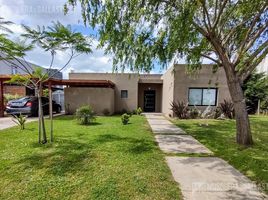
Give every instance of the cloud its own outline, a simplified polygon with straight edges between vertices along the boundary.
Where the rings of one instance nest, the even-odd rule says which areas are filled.
[[[0,0],[0,16],[15,23],[9,27],[14,33],[13,38],[18,36],[23,33],[23,29],[20,24],[24,24],[34,28],[38,25],[41,26],[46,26],[50,25],[52,21],[59,21],[65,25],[69,24],[73,26],[75,30],[87,35],[91,32],[84,27],[83,22],[81,15],[80,8],[76,7],[74,11],[70,11],[67,15],[64,15],[63,10],[63,6],[66,0],[45,0],[47,1],[39,0]],[[92,43],[93,49],[93,53],[86,55],[82,55],[72,60],[69,66],[65,69],[63,71],[64,78],[68,78],[68,73],[71,69],[77,72],[112,72],[112,57],[105,55],[103,49],[97,49],[98,41],[93,39]],[[35,49],[27,53],[26,60],[27,60],[40,66],[47,67],[50,65],[51,56],[48,52],[44,52],[41,48],[37,47]],[[61,68],[66,62],[69,58],[68,52],[58,52],[55,58],[53,68]]]

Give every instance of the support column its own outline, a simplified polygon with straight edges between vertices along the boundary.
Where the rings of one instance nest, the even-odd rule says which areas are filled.
[[[4,117],[4,95],[3,84],[4,84],[2,80],[0,80],[0,117]]]
[[[48,88],[49,92],[49,107],[50,123],[50,141],[53,142],[53,110],[52,95],[52,86],[50,81],[49,84]]]

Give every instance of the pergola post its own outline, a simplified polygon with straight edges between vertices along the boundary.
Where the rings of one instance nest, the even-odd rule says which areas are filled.
[[[52,95],[52,85],[50,80],[49,83],[48,87],[49,93],[49,107],[50,123],[50,141],[53,142],[53,110]]]
[[[4,117],[4,97],[3,84],[4,84],[2,80],[0,80],[0,117]]]

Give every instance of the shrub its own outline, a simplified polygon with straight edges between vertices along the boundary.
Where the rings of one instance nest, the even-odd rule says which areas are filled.
[[[25,125],[27,116],[25,116],[20,113],[20,115],[19,116],[15,115],[13,115],[13,117],[12,121],[16,123],[18,125],[19,125],[21,130],[24,130],[25,129]]]
[[[102,112],[104,116],[109,116],[110,114],[109,108],[108,110],[107,108],[102,111],[104,112]]]
[[[138,107],[136,110],[136,114],[138,115],[142,115],[140,114],[144,111],[140,108],[142,107]]]
[[[197,119],[200,115],[200,111],[195,107],[193,108],[191,108],[189,112],[189,117],[192,119]]]
[[[124,125],[128,124],[128,123],[130,119],[130,115],[129,115],[126,113],[122,115],[121,118],[122,124]]]
[[[174,100],[171,104],[171,110],[174,112],[175,116],[179,118],[180,119],[187,119],[188,117],[188,113],[189,109],[188,104],[184,103],[186,102],[181,101],[180,103],[180,101],[174,102]]]
[[[224,100],[224,101],[222,104],[221,102],[219,107],[221,111],[225,116],[226,117],[230,119],[233,119],[235,115],[234,106],[232,102],[230,101]]]
[[[84,125],[88,125],[94,121],[95,119],[95,114],[91,107],[89,106],[83,106],[79,108],[76,111],[76,117],[80,124]]]

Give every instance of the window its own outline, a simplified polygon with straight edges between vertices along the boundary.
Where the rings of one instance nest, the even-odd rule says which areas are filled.
[[[189,95],[188,102],[189,100],[189,105],[205,106],[212,105],[210,106],[215,106],[217,101],[217,88],[189,88]]]
[[[128,90],[121,90],[121,98],[128,98]]]
[[[18,73],[18,68],[16,66],[12,66],[12,75],[14,75]]]

